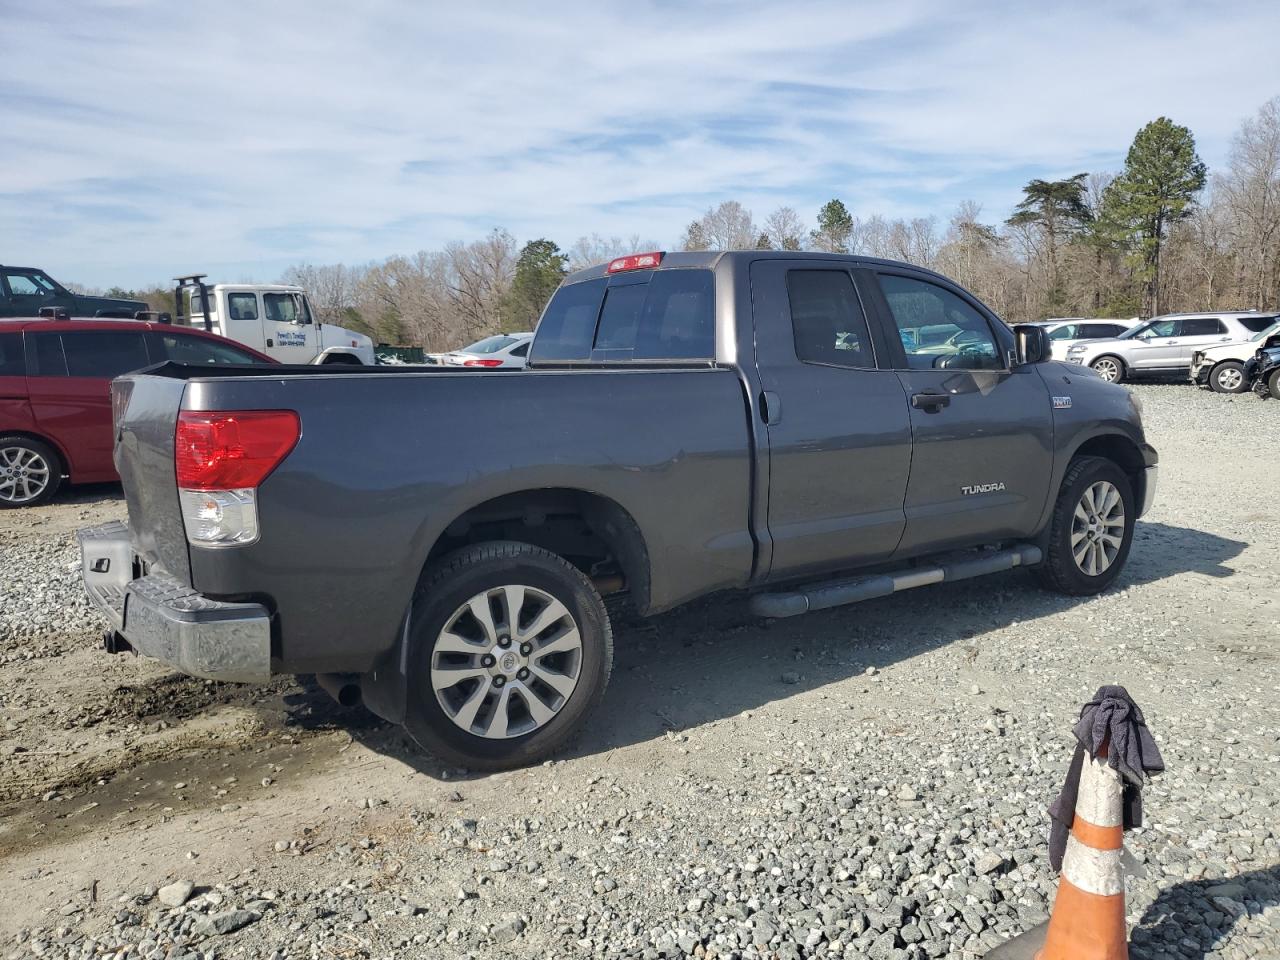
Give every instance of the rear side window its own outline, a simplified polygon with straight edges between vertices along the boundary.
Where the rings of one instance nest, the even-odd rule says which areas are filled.
[[[45,377],[64,377],[68,374],[60,335],[56,333],[29,334],[34,344],[35,368],[29,375]]]
[[[142,334],[138,332],[112,331],[86,331],[65,331],[61,336],[67,376],[109,379],[149,366],[150,362]]]
[[[173,362],[190,365],[205,364],[255,364],[264,362],[251,354],[219,341],[174,333],[161,334],[160,338],[165,358]]]
[[[794,270],[787,273],[787,286],[797,358],[804,362],[848,367],[867,368],[875,366],[867,322],[849,274],[845,271],[829,270]]]
[[[592,358],[600,360],[652,360],[711,359],[714,355],[714,277],[708,269],[655,271],[646,283],[611,286],[607,293],[600,319]]]
[[[258,310],[257,295],[253,293],[240,292],[227,294],[229,316],[231,320],[258,320]]]
[[[532,353],[534,361],[565,360],[629,361],[711,359],[714,355],[714,276],[709,269],[679,269],[590,280],[560,288],[550,302],[538,327]]]
[[[1240,318],[1240,323],[1248,330],[1255,333],[1260,332],[1268,328],[1276,320],[1276,316],[1262,316],[1258,317],[1246,317]]]
[[[1206,336],[1226,333],[1225,325],[1218,318],[1187,318],[1182,321],[1181,336]]]
[[[25,360],[22,333],[2,333],[0,337],[0,377],[9,376],[25,376]]]

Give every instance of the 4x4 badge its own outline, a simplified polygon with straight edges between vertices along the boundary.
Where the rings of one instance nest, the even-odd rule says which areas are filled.
[[[1052,404],[1054,409],[1068,409],[1072,407],[1072,398],[1068,396],[1054,396],[1052,399]]]

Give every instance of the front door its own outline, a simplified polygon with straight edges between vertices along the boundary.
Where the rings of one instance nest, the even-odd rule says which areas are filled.
[[[1125,351],[1125,361],[1127,366],[1141,370],[1157,369],[1176,366],[1179,349],[1181,327],[1182,321],[1177,317],[1154,322],[1135,336],[1129,339],[1131,344]]]
[[[1044,507],[1053,467],[1052,409],[1048,388],[1034,366],[1010,370],[1013,333],[967,295],[936,277],[895,270],[878,271],[877,313],[898,338],[897,368],[912,428],[913,452],[905,503],[905,531],[897,553],[903,557],[943,549],[1035,534]]]
[[[74,298],[59,287],[40,271],[9,268],[4,270],[3,281],[0,285],[0,316],[37,317],[41,309],[47,307],[62,307],[73,313]],[[9,293],[3,296],[5,287]]]
[[[263,312],[262,330],[268,342],[266,353],[283,363],[298,364],[310,364],[319,353],[319,334],[301,295],[289,292],[263,292],[262,296]]]
[[[753,262],[750,272],[758,367],[763,389],[768,441],[768,530],[773,543],[770,577],[779,578],[884,559],[896,549],[904,527],[903,501],[911,459],[910,424],[902,388],[889,364],[877,362],[886,353],[881,332],[874,341],[848,262],[810,260],[790,261],[769,259]]]

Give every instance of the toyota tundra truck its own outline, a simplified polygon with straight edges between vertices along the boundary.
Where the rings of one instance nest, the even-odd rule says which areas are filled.
[[[743,590],[754,615],[783,617],[1017,567],[1030,567],[1047,587],[1074,596],[1097,594],[1119,576],[1156,485],[1157,454],[1145,440],[1138,399],[1086,369],[1053,361],[1041,327],[1009,327],[974,297],[937,273],[882,259],[767,251],[650,253],[622,257],[568,276],[543,312],[525,370],[161,366],[114,381],[115,458],[128,502],[128,521],[80,531],[85,584],[107,620],[106,649],[143,653],[194,676],[234,682],[313,672],[331,695],[401,724],[439,760],[478,770],[529,764],[562,746],[604,696],[615,644],[602,594],[626,592],[637,613],[650,616],[714,591]]]

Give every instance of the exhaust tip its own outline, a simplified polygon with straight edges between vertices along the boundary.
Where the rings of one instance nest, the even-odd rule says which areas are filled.
[[[319,685],[340,705],[344,707],[354,707],[360,704],[362,699],[362,693],[358,676],[354,674],[317,674],[316,679]]]
[[[103,647],[108,654],[121,654],[131,652],[133,648],[123,635],[116,631],[109,630],[104,632],[103,637]]]

